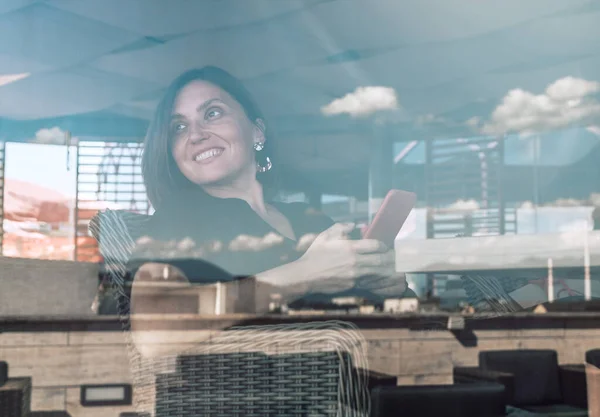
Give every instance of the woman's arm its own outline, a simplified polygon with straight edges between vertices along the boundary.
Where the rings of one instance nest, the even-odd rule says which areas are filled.
[[[255,275],[256,283],[256,312],[261,313],[268,312],[270,303],[276,294],[282,304],[288,304],[302,297],[311,292],[317,291],[326,293],[343,291],[350,288],[354,285],[354,281],[343,278],[332,278],[324,279],[320,277],[315,265],[301,258],[300,259],[260,273]]]
[[[356,285],[368,290],[382,289],[381,284],[386,288],[398,284],[405,285],[404,277],[395,273],[393,252],[379,242],[371,240],[350,241],[346,235],[355,227],[352,225],[336,224],[320,234],[312,237],[305,242],[301,238],[297,246],[307,245],[308,249],[301,248],[304,253],[299,259],[265,271],[248,275],[256,279],[255,300],[256,312],[267,312],[275,294],[282,304],[287,304],[311,292],[328,293],[335,293],[350,289]],[[178,267],[193,285],[219,281],[230,281],[235,279],[233,275],[223,270],[221,275],[207,269],[214,255],[222,254],[224,247],[213,247],[208,244],[198,246],[181,242],[159,242],[149,239],[138,243],[137,249],[132,256],[133,261],[171,263]],[[385,284],[380,277],[387,277]],[[218,275],[221,279],[214,280]],[[198,261],[203,258],[203,263]]]
[[[309,281],[302,283],[286,283],[287,279],[302,273],[298,260],[269,270],[265,271],[254,276],[256,281],[255,296],[255,303],[256,313],[265,313],[269,311],[269,305],[277,297],[281,304],[288,304],[292,301],[310,292],[311,285]]]

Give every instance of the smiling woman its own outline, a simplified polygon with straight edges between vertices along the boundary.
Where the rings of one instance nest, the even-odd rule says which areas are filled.
[[[277,161],[272,161],[273,140],[262,112],[242,82],[224,70],[211,66],[185,72],[172,83],[158,107],[147,134],[142,162],[144,181],[155,212],[149,223],[147,234],[157,241],[181,240],[189,237],[199,247],[209,242],[220,242],[222,249],[205,254],[201,259],[231,274],[231,278],[238,276],[256,276],[258,281],[276,287],[278,292],[293,298],[308,290],[332,292],[350,290],[355,284],[355,280],[366,275],[374,277],[378,287],[385,286],[387,297],[391,290],[399,297],[406,289],[404,276],[395,272],[393,252],[375,240],[352,240],[353,225],[334,224],[331,219],[303,204],[285,204],[274,201],[277,191]],[[239,250],[239,239],[261,239],[272,235],[277,237],[267,248]],[[199,264],[188,278],[196,282],[214,282],[214,277]],[[267,307],[263,305],[256,308],[261,312]]]
[[[258,158],[253,149],[259,150],[265,165],[271,160],[273,145],[267,136],[267,128],[264,116],[250,94],[239,80],[218,67],[207,67],[184,73],[173,82],[158,107],[147,134],[142,165],[145,181],[150,199],[155,209],[188,193],[190,189],[197,191],[199,187],[208,187],[218,194],[218,189],[232,181],[237,181],[234,186],[240,189],[248,189],[249,184],[238,183],[243,179],[255,178],[261,184],[267,196],[272,196],[275,190],[276,167],[257,177],[253,165],[247,162]]]

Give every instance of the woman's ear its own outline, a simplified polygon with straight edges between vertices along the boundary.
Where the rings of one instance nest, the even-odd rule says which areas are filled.
[[[266,128],[265,124],[263,120],[259,118],[255,120],[254,125],[254,143],[260,143],[264,144],[266,140]]]

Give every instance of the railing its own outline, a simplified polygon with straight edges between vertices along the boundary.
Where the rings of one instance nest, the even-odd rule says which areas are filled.
[[[80,142],[77,148],[77,181],[75,215],[76,234],[75,243],[75,259],[79,261],[98,261],[98,254],[96,241],[88,233],[88,227],[90,219],[101,209],[111,207],[147,214],[150,208],[142,178],[140,161],[142,147],[142,143]]]
[[[449,238],[463,236],[485,236],[507,234],[517,234],[518,230],[518,218],[517,209],[505,208],[503,215],[499,213],[499,209],[495,209],[464,211],[437,209],[431,209],[428,211],[427,228],[427,236],[438,238]],[[503,228],[499,221],[500,216],[504,217]]]
[[[455,237],[461,235],[471,236],[486,235],[502,235],[506,233],[506,223],[505,208],[502,193],[501,175],[504,164],[503,159],[503,140],[495,138],[478,138],[460,139],[429,139],[426,144],[426,201],[429,208],[427,216],[427,238]],[[466,201],[474,208],[466,210],[455,207],[451,209],[445,208],[460,200]]]

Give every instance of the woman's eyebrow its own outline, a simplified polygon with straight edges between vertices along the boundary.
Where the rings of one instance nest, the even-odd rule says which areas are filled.
[[[225,104],[220,98],[212,98],[201,104],[201,105],[196,108],[197,112],[200,112],[204,110],[212,104],[216,103],[214,102],[219,102]]]
[[[219,102],[223,104],[227,104],[221,99],[219,98],[213,98],[206,101],[197,107],[196,110],[197,112],[201,112],[203,111],[211,105],[217,102]],[[185,119],[185,116],[179,113],[175,113],[171,115],[171,121],[175,120],[184,119]]]

